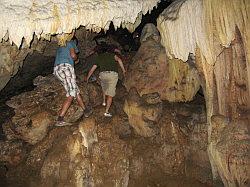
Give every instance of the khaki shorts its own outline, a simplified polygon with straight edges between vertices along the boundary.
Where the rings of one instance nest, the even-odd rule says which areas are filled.
[[[107,95],[113,97],[115,96],[116,92],[116,87],[118,80],[118,73],[113,71],[104,71],[99,74],[99,79],[100,77],[102,89],[106,96]]]

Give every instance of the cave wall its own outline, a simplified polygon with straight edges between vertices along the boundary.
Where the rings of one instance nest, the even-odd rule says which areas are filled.
[[[245,186],[249,185],[249,174],[246,168],[250,166],[250,160],[249,156],[250,150],[249,146],[250,138],[249,134],[250,108],[250,61],[249,57],[250,47],[249,41],[250,35],[249,25],[250,0],[228,1],[224,0],[220,1],[212,0],[201,1],[197,0],[188,0],[186,1],[176,1],[159,16],[158,21],[158,25],[162,38],[162,43],[165,47],[167,55],[171,58],[179,58],[186,61],[190,52],[196,55],[196,60],[195,65],[199,73],[204,94],[206,99],[207,117],[209,123],[208,142],[209,142],[208,151],[215,180],[219,175],[225,186]],[[221,115],[220,120],[211,120],[212,116]],[[245,129],[237,132],[229,125]],[[237,159],[243,162],[235,164]],[[234,158],[238,158],[233,161],[226,161]],[[239,144],[231,142],[240,142]]]
[[[250,7],[249,0],[233,1],[215,1],[211,0],[207,1],[190,0],[188,1],[176,1],[159,16],[158,21],[158,28],[160,31],[162,38],[162,44],[165,46],[167,55],[171,58],[175,57],[187,61],[189,53],[200,55],[201,65],[197,64],[205,80],[203,88],[206,94],[208,119],[216,112],[216,108],[223,110],[225,110],[225,104],[222,97],[214,97],[213,95],[219,95],[213,91],[215,84],[213,74],[218,74],[218,69],[214,72],[214,66],[219,58],[223,61],[227,61],[227,59],[222,60],[225,48],[230,48],[232,41],[236,41],[237,35],[242,38],[241,47],[237,46],[232,57],[237,61],[244,61],[240,64],[246,64],[245,73],[237,75],[243,77],[246,75],[247,79],[244,84],[247,90],[247,98],[250,98],[250,92],[249,88],[250,82],[249,75],[250,71],[249,66],[249,50],[250,52],[249,35],[249,13]],[[245,108],[250,109],[249,99],[245,100],[246,96],[243,96],[244,104],[243,104]],[[227,68],[221,68],[219,74],[224,74],[224,75],[228,74],[229,65]],[[215,107],[214,103],[216,99],[219,99],[218,104],[221,105]],[[218,85],[217,90],[220,94],[223,92]],[[215,68],[215,69],[219,68],[218,63]],[[218,82],[218,75],[217,76],[217,84]],[[230,58],[228,55],[226,58]]]

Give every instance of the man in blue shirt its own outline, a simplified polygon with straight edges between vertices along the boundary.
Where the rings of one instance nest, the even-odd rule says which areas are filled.
[[[54,75],[60,80],[62,85],[63,85],[66,92],[66,99],[64,102],[61,110],[57,120],[56,126],[62,126],[69,125],[71,124],[64,121],[64,117],[74,98],[76,98],[78,103],[82,109],[77,114],[73,114],[80,117],[84,114],[85,117],[87,117],[93,112],[88,108],[86,107],[83,101],[78,87],[76,83],[76,77],[74,69],[74,64],[77,63],[78,58],[77,54],[79,51],[76,45],[77,39],[76,41],[76,37],[75,40],[68,41],[66,42],[66,46],[62,46],[57,49],[54,70]]]

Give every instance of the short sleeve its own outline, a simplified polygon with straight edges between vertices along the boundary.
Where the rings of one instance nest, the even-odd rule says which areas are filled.
[[[70,41],[69,43],[68,41],[68,47],[69,49],[74,48],[76,53],[80,52],[79,51],[74,41]]]

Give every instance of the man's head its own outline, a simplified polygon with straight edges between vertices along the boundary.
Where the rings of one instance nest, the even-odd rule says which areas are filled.
[[[75,35],[74,37],[73,35],[73,38],[71,40],[75,42],[76,45],[78,45],[78,40]]]

